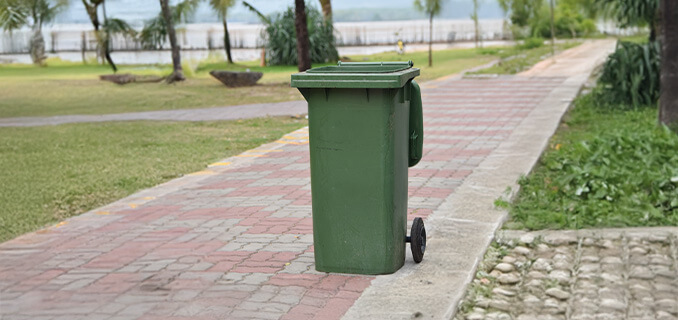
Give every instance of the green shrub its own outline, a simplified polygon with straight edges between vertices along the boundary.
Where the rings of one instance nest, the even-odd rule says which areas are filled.
[[[554,29],[556,37],[563,38],[573,38],[590,35],[596,32],[597,28],[594,21],[585,17],[580,11],[565,5],[558,5],[554,13]],[[550,11],[548,6],[542,6],[538,14],[530,22],[531,34],[538,37],[551,38],[551,26]]]
[[[501,51],[502,53],[503,48],[489,47],[491,48],[477,48],[476,51],[478,54],[483,55],[499,55]]]
[[[585,19],[581,21],[580,26],[581,30],[584,34],[585,35],[589,35],[593,34],[597,32],[597,27],[594,20],[590,19]]]
[[[659,98],[660,82],[660,42],[644,43],[639,43],[619,41],[614,53],[610,55],[604,65],[599,81],[602,85],[600,92],[603,100],[608,104],[617,104],[630,105],[635,107],[645,105],[656,105]]]
[[[297,47],[296,32],[294,23],[295,19],[294,9],[291,6],[286,11],[273,17],[266,26],[263,36],[265,40],[266,56],[269,65],[297,65]],[[315,7],[307,6],[307,20],[311,52],[311,59],[313,63],[324,63],[338,60],[338,53],[336,49],[335,42],[334,31],[331,23],[326,23],[322,15]]]
[[[526,50],[531,49],[542,47],[544,44],[544,39],[540,37],[533,37],[525,39],[521,44],[517,44],[517,48]]]

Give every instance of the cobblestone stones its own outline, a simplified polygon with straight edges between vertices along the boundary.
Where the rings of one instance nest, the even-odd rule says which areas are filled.
[[[530,232],[501,231],[487,254],[454,319],[497,319],[501,318],[525,320],[534,319],[678,319],[678,232],[678,228],[648,228],[644,229],[622,229],[567,231]],[[505,281],[508,276],[513,281]]]

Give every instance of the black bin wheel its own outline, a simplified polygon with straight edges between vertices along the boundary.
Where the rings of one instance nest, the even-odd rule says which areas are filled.
[[[423,219],[418,217],[414,219],[411,229],[410,238],[411,249],[414,261],[417,263],[421,263],[426,247],[426,234]]]

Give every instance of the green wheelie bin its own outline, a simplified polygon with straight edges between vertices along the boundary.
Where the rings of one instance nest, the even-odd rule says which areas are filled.
[[[411,242],[414,261],[421,262],[426,244],[426,235],[422,219],[418,218],[412,223],[411,236],[407,236],[408,167],[416,165],[422,157],[423,133],[422,106],[420,88],[413,79],[420,74],[420,70],[413,67],[411,62],[352,63],[340,62],[336,65],[316,68],[292,75],[291,86],[298,88],[308,103],[311,174],[313,232],[316,270],[327,272],[367,274],[386,274],[395,272],[404,264],[406,242]]]

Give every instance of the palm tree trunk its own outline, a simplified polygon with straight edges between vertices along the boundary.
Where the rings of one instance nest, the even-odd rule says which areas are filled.
[[[678,89],[678,62],[675,57],[678,57],[678,2],[674,0],[662,0],[663,7],[661,11],[661,23],[663,28],[661,34],[663,38],[663,42],[661,65],[661,90],[660,101],[659,122],[675,128],[674,126],[678,125]]]
[[[550,19],[551,39],[551,55],[554,56],[555,54],[555,38],[554,19],[554,0],[550,0]]]
[[[161,10],[166,23],[167,33],[169,37],[172,54],[173,72],[166,80],[167,83],[171,83],[177,81],[181,81],[185,80],[181,64],[180,51],[179,46],[177,42],[176,33],[173,23],[171,10],[169,6],[168,0],[160,0]]]
[[[321,5],[322,10],[324,19],[326,21],[332,21],[332,9],[331,0],[319,0]]]
[[[480,34],[479,26],[479,22],[477,16],[476,17],[474,22],[475,34],[475,48],[479,48]]]
[[[33,33],[31,37],[30,44],[30,53],[32,60],[34,64],[42,66],[46,58],[45,51],[45,44],[44,39],[40,25],[37,24],[33,26]]]
[[[113,72],[117,72],[117,67],[113,61],[110,55],[108,34],[106,34],[105,39],[101,36],[100,31],[100,24],[98,16],[98,3],[89,4],[86,0],[82,0],[88,15],[93,26],[95,31],[95,35],[97,40],[97,43],[100,49],[98,49],[97,55],[103,53],[104,58],[112,68]],[[104,22],[106,18],[105,13],[105,4],[104,7]],[[104,4],[103,0],[101,3]]]
[[[473,3],[473,13],[472,17],[474,22],[475,49],[479,47],[479,30],[478,9],[478,0],[474,0]]]
[[[110,46],[110,33],[108,29],[109,28],[105,28],[105,41],[103,45],[104,57],[111,67],[114,73],[118,71],[117,67],[113,61],[111,55],[110,56],[111,51]],[[102,10],[104,22],[105,25],[107,20],[105,0],[101,2],[102,6]]]
[[[295,0],[295,27],[297,39],[298,70],[301,72],[311,68],[310,49],[310,43],[307,25],[307,19],[305,9],[305,4],[304,0]]]
[[[106,60],[111,67],[114,73],[117,72],[118,69],[112,58],[110,54],[110,50],[109,41],[110,40],[108,36],[106,36],[106,40],[104,46],[104,55]]]
[[[224,16],[222,19],[222,21],[224,29],[224,46],[227,57],[227,59],[228,63],[232,64],[233,62],[231,54],[231,50],[230,37],[228,29],[226,17]]]
[[[433,30],[432,26],[433,16],[433,12],[430,13],[429,24],[429,41],[428,60],[428,66],[431,67],[432,65],[432,40],[433,42],[432,34],[432,30]]]

